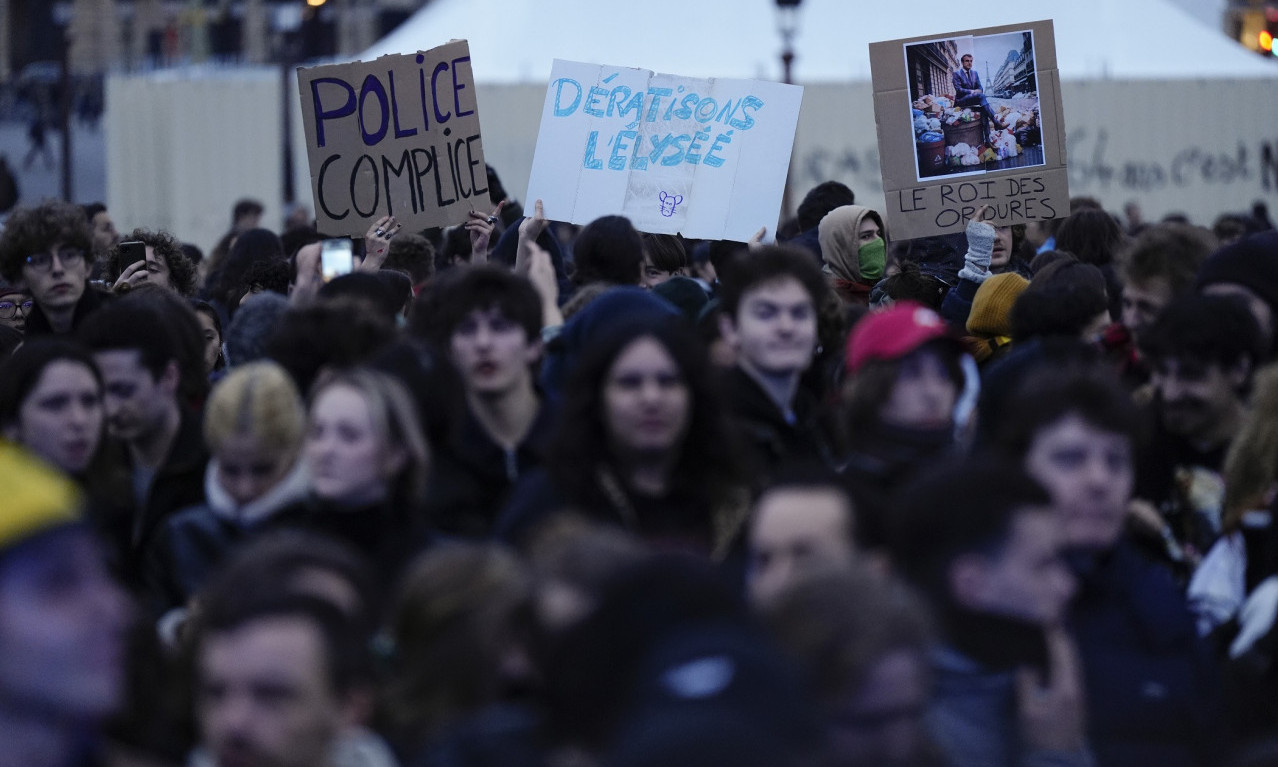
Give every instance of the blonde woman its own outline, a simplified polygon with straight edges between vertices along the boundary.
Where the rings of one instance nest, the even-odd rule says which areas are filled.
[[[384,586],[392,585],[407,562],[425,547],[428,537],[423,509],[425,481],[429,470],[428,450],[413,400],[401,383],[388,375],[367,369],[351,369],[322,378],[312,390],[303,455],[311,474],[307,502],[283,514],[274,524],[310,529],[348,543],[363,554],[377,570]]]
[[[299,394],[287,373],[274,362],[256,362],[237,368],[214,387],[205,407],[204,436],[211,455],[205,474],[205,504],[177,512],[164,523],[146,557],[145,580],[155,608],[161,612],[184,604],[202,585],[208,575],[235,545],[290,507],[306,499],[311,483],[305,463],[300,458],[307,420]]]

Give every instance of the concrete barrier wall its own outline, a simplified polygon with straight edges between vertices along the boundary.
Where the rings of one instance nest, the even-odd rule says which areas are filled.
[[[237,76],[192,76],[110,77],[107,82],[105,123],[107,162],[107,204],[121,233],[138,226],[165,229],[208,252],[229,229],[232,206],[240,197],[254,197],[265,204],[264,225],[278,228],[282,210],[280,70],[264,68],[237,72]]]

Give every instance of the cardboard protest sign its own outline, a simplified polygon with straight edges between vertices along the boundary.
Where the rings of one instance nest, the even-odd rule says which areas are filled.
[[[875,111],[888,223],[894,238],[911,238],[960,232],[981,205],[989,206],[984,218],[996,224],[1013,224],[1068,215],[1068,199],[1064,125],[1052,21],[1039,21],[870,44]]]
[[[801,87],[768,82],[736,79],[698,79],[635,69],[555,60],[548,87],[526,200],[542,199],[548,219],[585,223],[605,214],[626,215],[640,231],[683,235],[694,238],[746,240],[764,225],[771,236],[776,229],[802,95]]]
[[[418,54],[382,56],[377,60],[297,69],[318,230],[326,233],[363,236],[372,222],[385,215],[394,215],[408,231],[464,222],[477,196],[483,209],[488,209],[487,177],[467,41],[455,41]]]

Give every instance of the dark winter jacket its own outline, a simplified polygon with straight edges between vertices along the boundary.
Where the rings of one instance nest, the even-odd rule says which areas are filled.
[[[212,460],[206,469],[205,492],[207,503],[184,509],[165,520],[149,545],[144,566],[144,578],[149,602],[158,615],[185,604],[204,584],[211,572],[224,561],[234,548],[267,524],[277,512],[305,499],[309,486],[309,474],[304,463],[299,461],[281,481],[261,497],[243,506],[238,506],[216,481],[217,465]]]
[[[436,450],[427,497],[427,516],[433,529],[445,534],[472,537],[486,537],[493,533],[498,515],[507,503],[512,489],[521,477],[542,464],[548,440],[556,421],[556,406],[544,400],[528,433],[515,449],[507,450],[495,443],[469,408],[449,439]]]
[[[72,320],[71,331],[75,332],[89,315],[115,300],[115,296],[107,291],[98,289],[87,283],[83,293],[76,305]],[[46,316],[38,304],[33,304],[31,311],[26,317],[25,338],[30,339],[55,333]]]
[[[1084,669],[1090,739],[1100,766],[1158,765],[1162,767],[1218,763],[1222,730],[1218,673],[1206,647],[1198,638],[1193,618],[1168,569],[1148,559],[1125,541],[1109,552],[1076,556],[1072,559],[1081,587],[1069,614]]]
[[[818,403],[805,389],[799,387],[793,405],[793,421],[789,419],[756,381],[737,366],[724,377],[722,390],[728,419],[740,439],[738,447],[743,467],[758,489],[784,463],[799,462],[831,464],[830,449],[817,423]]]

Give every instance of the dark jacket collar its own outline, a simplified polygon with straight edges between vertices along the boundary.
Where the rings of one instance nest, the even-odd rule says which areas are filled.
[[[160,470],[160,474],[182,473],[197,469],[203,470],[208,461],[208,453],[204,442],[202,430],[202,418],[200,414],[179,405],[180,419],[179,428],[168,456]]]
[[[505,451],[487,432],[472,409],[468,405],[464,416],[449,442],[449,447],[456,457],[465,463],[480,466],[489,466],[502,461]],[[555,423],[558,409],[556,403],[548,399],[545,394],[539,392],[539,404],[537,413],[528,431],[516,447],[515,452],[521,458],[532,458],[539,462],[543,458]]]
[[[76,330],[90,314],[114,300],[114,295],[94,287],[86,281],[85,290],[75,307],[72,320],[71,331]],[[33,303],[31,312],[26,318],[25,337],[30,338],[47,335],[51,335],[55,333],[46,315],[38,304]]]
[[[1048,662],[1046,639],[1043,627],[1035,623],[1012,616],[981,612],[946,604],[940,611],[940,621],[949,646],[989,671],[1005,671],[1020,667],[1046,669]]]
[[[728,399],[728,406],[732,415],[754,421],[766,423],[780,429],[793,430],[811,417],[815,403],[812,397],[801,387],[797,388],[791,410],[795,421],[789,421],[783,411],[756,380],[738,366],[734,366],[727,374],[724,389]]]

